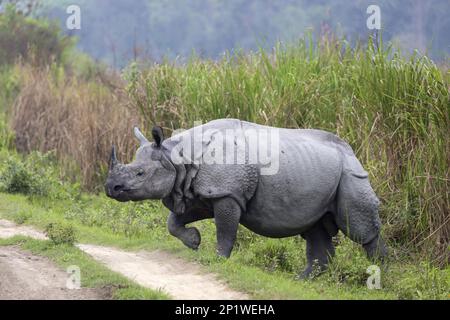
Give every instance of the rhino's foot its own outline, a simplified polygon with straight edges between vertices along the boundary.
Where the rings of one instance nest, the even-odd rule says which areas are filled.
[[[307,269],[298,277],[301,279],[308,279],[315,278],[326,270],[329,263],[334,255],[335,251],[332,241],[332,235],[328,232],[329,230],[324,226],[322,221],[319,221],[309,230],[302,235],[306,240]]]
[[[298,280],[304,280],[313,279],[319,276],[326,271],[328,266],[325,264],[320,264],[316,259],[312,265],[308,264],[308,265],[304,271],[295,278]]]
[[[375,262],[384,262],[387,257],[388,253],[388,252],[387,248],[383,240],[380,235],[377,235],[376,237],[369,242],[365,244],[363,244],[363,248],[364,248],[369,259]]]
[[[199,246],[201,241],[201,237],[199,231],[194,227],[185,228],[186,224],[187,224],[204,219],[211,217],[203,212],[194,212],[186,212],[182,215],[178,215],[172,212],[169,215],[167,224],[169,233],[183,242],[183,244],[192,249],[197,250]]]
[[[227,249],[222,249],[224,248],[217,247],[216,249],[216,253],[219,258],[221,258],[228,259],[231,255],[231,250]]]
[[[197,250],[201,242],[201,237],[200,233],[197,228],[193,227],[189,227],[191,228],[186,228],[186,229],[183,234],[182,241],[186,246],[194,250]]]

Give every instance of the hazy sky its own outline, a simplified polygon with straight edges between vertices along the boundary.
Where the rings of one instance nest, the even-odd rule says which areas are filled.
[[[165,56],[172,59],[178,56],[187,57],[194,51],[201,56],[211,58],[220,57],[224,52],[238,49],[249,50],[256,49],[260,46],[271,47],[278,41],[292,42],[303,36],[306,30],[310,30],[316,39],[321,36],[334,34],[339,37],[345,37],[351,41],[360,40],[365,41],[373,31],[367,28],[367,20],[372,15],[367,13],[367,9],[372,3],[379,6],[382,32],[385,40],[390,41],[408,53],[415,49],[426,52],[435,59],[441,59],[450,53],[450,19],[447,14],[450,10],[450,0],[400,0],[390,1],[358,0],[354,1],[342,0],[229,0],[225,1],[213,0],[80,0],[42,0],[43,4],[41,13],[46,16],[58,19],[66,32],[79,37],[79,48],[96,58],[118,67],[123,66],[136,57],[143,59],[160,60]],[[67,30],[66,21],[69,16],[66,11],[69,4],[79,5],[81,26],[81,30]]]

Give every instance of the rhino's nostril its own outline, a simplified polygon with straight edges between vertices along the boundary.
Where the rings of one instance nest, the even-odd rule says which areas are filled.
[[[114,191],[118,191],[122,190],[124,186],[122,185],[117,185],[115,186],[114,187]]]

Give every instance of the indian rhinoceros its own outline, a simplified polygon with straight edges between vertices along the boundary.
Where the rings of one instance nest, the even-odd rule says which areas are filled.
[[[368,176],[349,145],[335,135],[326,131],[309,129],[286,129],[264,126],[235,119],[219,119],[184,131],[164,140],[162,129],[155,126],[152,131],[154,142],[149,142],[138,129],[134,127],[134,132],[140,143],[134,162],[122,165],[117,159],[114,145],[111,153],[110,166],[105,188],[108,196],[119,201],[136,201],[148,199],[162,199],[163,204],[170,210],[167,225],[170,234],[178,238],[189,248],[197,249],[201,240],[199,231],[194,227],[185,227],[190,223],[203,219],[214,218],[217,235],[217,251],[220,256],[229,257],[235,242],[239,223],[259,235],[276,238],[300,235],[306,240],[307,266],[302,276],[309,276],[314,270],[324,271],[334,253],[332,238],[340,230],[355,242],[362,244],[369,258],[382,259],[386,254],[386,248],[380,235],[379,202],[369,182]],[[272,151],[270,164],[261,160],[268,151]]]

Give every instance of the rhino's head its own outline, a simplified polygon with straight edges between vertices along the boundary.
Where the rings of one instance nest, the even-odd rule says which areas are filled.
[[[105,186],[106,194],[110,197],[120,201],[137,201],[147,199],[161,199],[169,195],[174,185],[176,174],[176,170],[168,158],[164,153],[164,147],[162,146],[163,134],[161,127],[153,127],[152,134],[154,139],[153,143],[149,142],[139,130],[138,128],[134,128],[134,133],[136,137],[140,142],[140,146],[136,153],[135,159],[132,163],[126,164],[122,164],[117,160],[115,148],[113,145],[109,166],[109,171]]]

